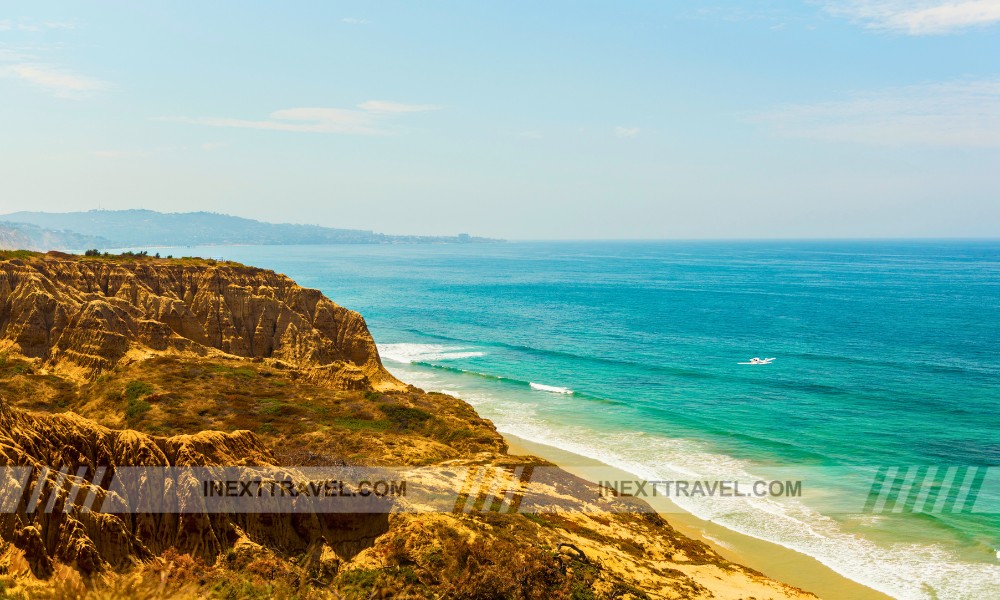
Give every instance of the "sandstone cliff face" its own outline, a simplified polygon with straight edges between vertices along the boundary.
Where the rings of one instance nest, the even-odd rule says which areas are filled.
[[[24,356],[40,359],[58,370],[76,370],[87,377],[130,360],[130,356],[169,351],[192,352],[203,355],[215,350],[240,357],[269,360],[307,371],[311,376],[326,379],[343,389],[387,389],[401,386],[382,366],[372,338],[361,316],[330,301],[317,290],[302,288],[288,278],[270,271],[229,264],[183,264],[176,260],[157,264],[148,261],[69,260],[51,256],[0,261],[0,340]]]
[[[110,495],[127,493],[132,497],[117,499],[121,505],[140,506],[156,502],[142,495],[171,493],[155,480],[146,482],[147,486],[124,490],[107,489],[118,467],[265,466],[275,463],[274,457],[258,437],[248,431],[208,432],[170,437],[156,437],[129,430],[112,430],[74,414],[47,415],[25,412],[0,402],[0,466],[29,467],[25,481],[15,482],[17,471],[0,468],[0,498],[9,509],[0,514],[0,539],[12,541],[37,577],[51,576],[55,563],[70,565],[83,573],[126,568],[171,549],[211,560],[243,539],[287,552],[303,552],[319,544],[339,559],[350,559],[388,529],[388,514],[208,514],[195,506],[181,506],[173,513],[114,514],[100,509],[117,505]],[[184,502],[193,502],[197,494],[178,494]]]

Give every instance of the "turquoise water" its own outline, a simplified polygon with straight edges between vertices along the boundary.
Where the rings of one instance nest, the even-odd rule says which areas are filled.
[[[515,243],[483,245],[189,248],[162,251],[231,259],[281,271],[365,316],[389,370],[424,389],[445,390],[464,398],[505,432],[591,456],[651,479],[690,476],[731,479],[779,468],[784,473],[817,473],[825,489],[862,495],[868,490],[837,479],[835,466],[975,466],[1000,464],[1000,242],[921,242],[799,242]],[[679,502],[686,509],[731,528],[808,553],[847,576],[901,598],[980,598],[1000,588],[1000,519],[994,514],[869,514],[820,508],[805,498],[800,502],[731,504]],[[777,357],[766,367],[737,364],[753,356]]]

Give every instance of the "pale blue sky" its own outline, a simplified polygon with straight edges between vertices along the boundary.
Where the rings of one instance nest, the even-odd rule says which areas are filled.
[[[931,236],[1000,237],[1000,0],[818,0],[802,2],[270,2],[6,2],[0,5],[0,211],[141,208],[169,211],[209,210],[268,220],[422,234],[469,233],[510,238],[697,238]]]

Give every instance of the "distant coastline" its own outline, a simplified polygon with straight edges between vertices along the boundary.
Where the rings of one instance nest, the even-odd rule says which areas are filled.
[[[223,214],[206,212],[164,213],[148,210],[92,210],[79,212],[57,213],[23,211],[0,215],[0,249],[11,249],[80,251],[88,249],[207,246],[253,246],[363,244],[441,244],[494,243],[504,241],[463,233],[447,236],[393,235],[366,230],[344,229],[302,224],[272,223]]]

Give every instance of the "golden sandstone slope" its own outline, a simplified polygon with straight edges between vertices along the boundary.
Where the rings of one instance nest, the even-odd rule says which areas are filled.
[[[363,317],[277,273],[227,262],[0,252],[0,474],[0,505],[17,507],[0,514],[0,597],[246,597],[649,598],[797,598],[813,596],[726,561],[703,544],[687,539],[633,498],[607,498],[597,507],[592,485],[563,472],[524,484],[536,495],[568,510],[530,514],[491,512],[488,501],[470,510],[428,512],[207,514],[193,510],[124,514],[89,510],[76,499],[112,496],[105,479],[76,475],[131,466],[202,466],[300,468],[320,466],[440,466],[443,473],[483,465],[518,467],[548,464],[530,457],[508,456],[503,438],[464,401],[403,385],[384,369]],[[21,497],[4,498],[18,488],[6,466],[32,467]],[[30,495],[37,490],[36,504],[51,510],[32,510]]]
[[[374,343],[360,315],[336,305],[318,291],[300,287],[287,277],[270,271],[232,264],[214,265],[143,261],[117,263],[101,259],[81,260],[48,259],[27,261],[15,259],[0,263],[0,316],[3,320],[3,340],[10,342],[27,358],[41,358],[59,370],[89,376],[155,352],[171,350],[207,355],[214,351],[247,358],[268,359],[308,371],[310,375],[329,378],[335,386],[352,389],[380,389],[400,386],[382,367]]]

